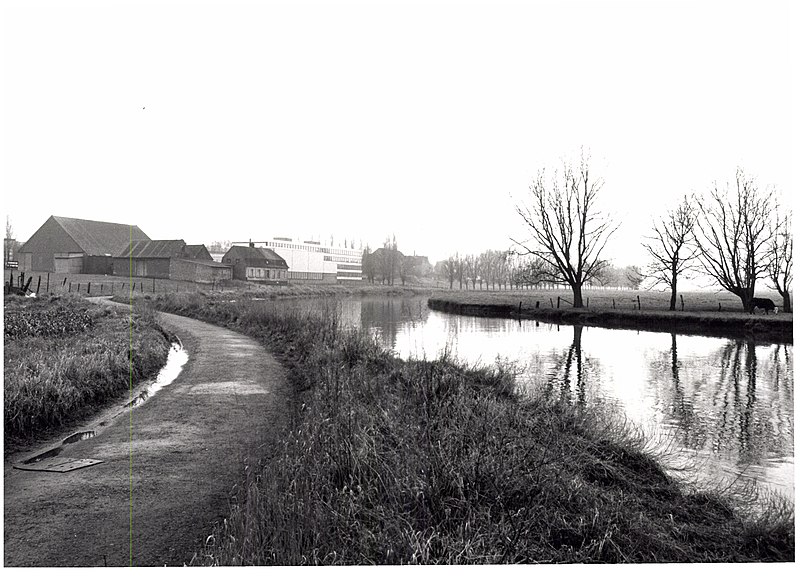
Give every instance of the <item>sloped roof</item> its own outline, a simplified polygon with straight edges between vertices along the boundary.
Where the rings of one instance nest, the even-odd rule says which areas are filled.
[[[183,257],[186,245],[184,240],[147,240],[143,241],[134,241],[128,249],[127,243],[115,257],[128,258],[160,258]]]
[[[151,239],[137,226],[132,225],[57,216],[51,216],[47,222],[36,232],[42,231],[50,220],[58,224],[63,230],[80,248],[86,255],[114,255],[131,240],[147,240]],[[37,235],[35,233],[26,245]]]
[[[285,260],[273,250],[269,248],[257,248],[267,261],[267,264],[272,267],[284,268],[288,269],[288,266]]]
[[[268,264],[267,258],[261,253],[260,248],[258,248],[247,246],[232,246],[225,254],[223,257],[223,263],[226,258],[237,258],[245,261],[246,265],[257,267],[266,267]]]
[[[84,251],[88,255],[96,255],[113,254],[132,240],[146,240],[150,239],[138,226],[65,217],[52,216]]]
[[[207,248],[202,244],[198,244],[196,245],[186,245],[184,249],[184,253],[189,259],[196,260],[213,260]]]

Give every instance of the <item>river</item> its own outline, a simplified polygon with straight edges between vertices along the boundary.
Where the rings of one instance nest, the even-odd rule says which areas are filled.
[[[344,323],[367,330],[400,357],[435,358],[445,349],[458,360],[471,364],[515,364],[518,374],[517,381],[521,392],[565,400],[590,410],[600,408],[624,419],[643,432],[656,450],[665,451],[668,465],[691,467],[680,475],[702,481],[725,484],[735,478],[794,499],[793,402],[793,346],[786,344],[763,344],[750,341],[664,333],[548,324],[534,321],[462,316],[429,310],[426,297],[346,299],[336,303]],[[298,306],[319,307],[317,302],[298,301]]]

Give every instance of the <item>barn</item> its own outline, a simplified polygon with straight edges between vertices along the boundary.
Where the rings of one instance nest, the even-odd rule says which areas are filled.
[[[51,216],[18,250],[19,268],[23,271],[99,274],[111,274],[113,270],[113,257],[122,251],[132,240],[137,241],[150,239],[138,226],[55,216]]]
[[[270,249],[261,247],[257,248],[251,243],[249,246],[232,246],[223,257],[222,263],[232,268],[234,279],[269,284],[288,284],[288,266],[284,259]]]
[[[182,239],[177,240],[151,240],[134,242],[120,252],[113,260],[114,274],[120,276],[144,277],[209,283],[232,278],[231,267],[213,261],[204,245],[187,245]]]

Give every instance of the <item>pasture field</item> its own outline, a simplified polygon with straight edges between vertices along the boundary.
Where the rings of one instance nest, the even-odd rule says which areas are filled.
[[[516,395],[512,368],[467,367],[445,357],[432,361],[400,360],[365,334],[342,326],[332,312],[299,313],[268,301],[230,301],[218,297],[172,293],[149,300],[158,309],[218,324],[252,336],[273,350],[287,365],[297,405],[279,445],[263,449],[263,457],[251,458],[263,467],[247,470],[229,515],[220,521],[193,563],[230,565],[365,564],[465,564],[607,562],[721,562],[794,560],[794,508],[778,497],[757,497],[754,491],[735,486],[722,490],[677,483],[661,465],[670,458],[649,453],[646,439],[600,409],[584,409]]]
[[[152,311],[140,306],[133,312],[93,304],[76,296],[59,296],[32,298],[5,296],[4,301],[4,436],[6,455],[14,447],[42,439],[71,425],[129,388],[129,381],[137,382],[155,375],[166,361],[170,341],[158,324]]]
[[[568,288],[556,289],[535,289],[528,290],[435,290],[433,296],[468,304],[484,304],[488,305],[501,304],[518,306],[521,301],[523,308],[533,309],[538,300],[541,308],[555,308],[560,297],[562,310],[571,308],[572,292]],[[622,289],[590,288],[583,289],[585,309],[590,311],[609,310],[639,310],[639,303],[642,311],[669,311],[670,292]],[[726,291],[692,291],[678,292],[683,295],[685,312],[711,312],[742,313],[742,304],[738,297]],[[756,296],[770,298],[779,308],[782,304],[782,298],[775,292],[757,292]],[[682,311],[680,295],[677,301],[676,311]],[[790,314],[779,313],[790,318]]]

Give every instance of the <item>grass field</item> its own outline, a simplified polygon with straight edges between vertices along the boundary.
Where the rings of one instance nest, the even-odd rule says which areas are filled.
[[[503,368],[467,368],[445,357],[434,361],[404,361],[392,356],[363,334],[341,327],[331,313],[290,314],[271,302],[226,301],[197,295],[156,296],[155,307],[219,324],[255,337],[286,361],[298,400],[291,427],[274,445],[265,446],[260,469],[250,470],[230,514],[218,525],[194,563],[229,565],[363,564],[484,564],[488,563],[789,561],[794,559],[794,508],[775,498],[757,504],[754,497],[743,492],[693,488],[678,484],[645,450],[647,441],[598,409],[583,413],[571,407],[516,395],[511,371]]]
[[[560,309],[571,309],[572,293],[570,289],[533,289],[529,290],[488,291],[472,290],[434,291],[433,296],[475,304],[505,304],[518,306],[521,301],[524,308],[534,308],[538,300],[540,308],[556,308],[560,300]],[[670,296],[668,292],[616,289],[586,288],[583,293],[586,310],[639,310],[639,304],[642,310],[668,311]],[[677,303],[677,311],[696,312],[742,312],[742,304],[738,297],[726,291],[686,291],[680,293],[683,297],[683,310],[679,296]],[[781,296],[774,292],[757,292],[758,297],[771,298],[778,307],[782,305]],[[789,318],[790,314],[778,313]]]
[[[93,304],[78,297],[25,298],[12,296],[4,298],[4,439],[7,453],[17,445],[42,438],[79,420],[113,397],[129,389],[129,378],[136,382],[155,375],[165,362],[169,348],[169,341],[157,323],[151,310],[140,307],[134,312],[132,323],[129,312]]]

